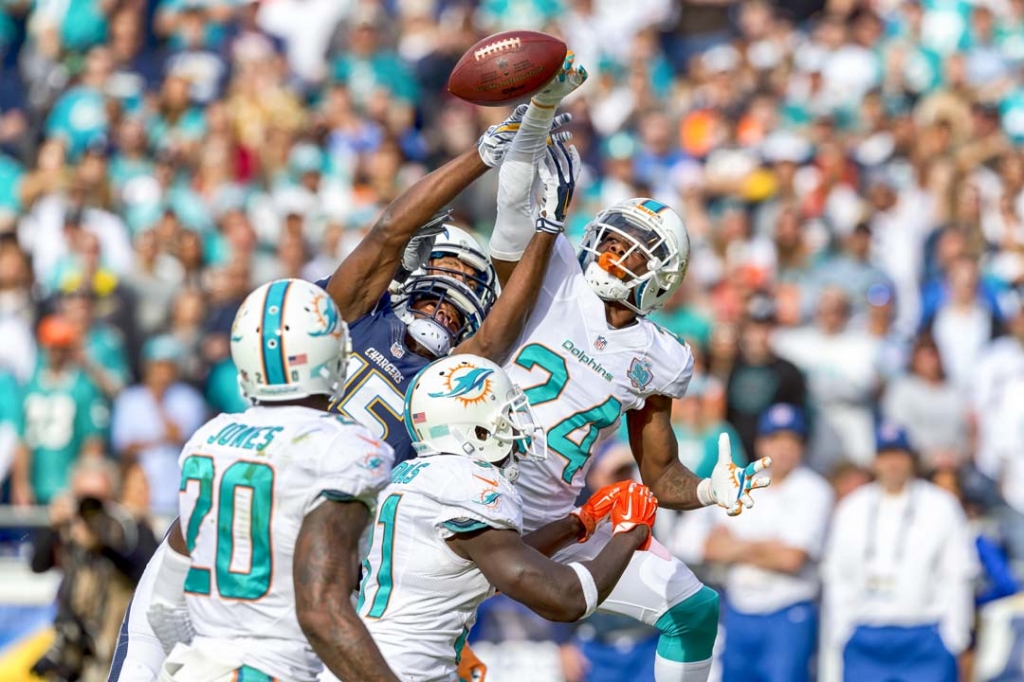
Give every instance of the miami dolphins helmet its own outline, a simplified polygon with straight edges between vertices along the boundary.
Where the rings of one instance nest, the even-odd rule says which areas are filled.
[[[295,279],[282,279],[265,284],[248,295],[235,316],[230,337],[231,355],[239,374],[239,385],[244,396],[255,403],[287,401],[315,395],[324,395],[334,399],[339,398],[343,391],[347,362],[351,349],[348,329],[336,305],[323,289],[309,282]]]
[[[413,441],[413,446],[420,455],[455,454],[498,465],[513,483],[518,476],[518,462],[524,460],[544,460],[547,454],[546,437],[522,391],[514,385],[501,367],[485,358],[467,354],[460,354],[437,360],[421,370],[408,390],[405,407],[406,425]]]
[[[644,198],[635,198],[620,202],[599,213],[586,227],[578,257],[587,282],[599,297],[607,301],[617,301],[640,315],[646,315],[661,306],[682,284],[688,265],[690,250],[689,238],[682,220],[671,208],[655,200]],[[643,257],[644,269],[639,272],[630,271],[624,264],[636,252]],[[622,245],[622,253],[617,255],[602,245],[614,241]]]

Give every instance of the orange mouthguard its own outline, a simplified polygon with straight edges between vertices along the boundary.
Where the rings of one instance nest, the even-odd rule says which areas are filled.
[[[624,279],[627,273],[619,264],[618,258],[609,251],[600,254],[597,262],[601,268],[613,276],[619,279]]]

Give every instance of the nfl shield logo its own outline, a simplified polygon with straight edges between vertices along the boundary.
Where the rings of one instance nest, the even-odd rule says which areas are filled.
[[[644,359],[634,358],[628,371],[627,376],[634,387],[640,390],[644,390],[650,383],[653,379],[653,373],[650,361]]]
[[[391,345],[390,350],[392,355],[396,358],[401,358],[404,356],[405,352],[404,348],[402,347],[400,343],[396,342]]]
[[[599,351],[603,351],[606,347],[608,342],[606,338],[602,336],[597,336],[594,342],[594,348]]]

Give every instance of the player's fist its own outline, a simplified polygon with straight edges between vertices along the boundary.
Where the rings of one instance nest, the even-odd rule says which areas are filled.
[[[649,531],[646,539],[637,549],[641,551],[647,550],[651,544],[653,528],[657,509],[657,501],[650,489],[640,483],[633,483],[623,492],[616,496],[610,514],[613,527],[613,535],[630,531],[641,525],[646,525]]]
[[[577,517],[583,526],[584,531],[577,542],[586,542],[601,523],[607,519],[618,496],[625,493],[633,483],[632,481],[622,481],[601,488],[591,495],[583,505],[573,510],[571,514]]]
[[[744,508],[751,508],[754,503],[750,493],[755,489],[768,486],[771,481],[770,476],[754,476],[771,464],[771,459],[766,457],[751,463],[743,469],[732,462],[730,440],[728,434],[722,433],[719,438],[719,447],[718,460],[710,478],[702,480],[698,485],[698,497],[705,506],[716,504],[726,509],[728,514],[732,516],[740,514]]]

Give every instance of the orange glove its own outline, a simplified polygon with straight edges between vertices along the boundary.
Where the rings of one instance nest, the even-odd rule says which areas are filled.
[[[650,547],[657,508],[657,500],[647,487],[638,483],[633,483],[626,491],[616,497],[611,512],[611,521],[613,525],[613,535],[633,530],[637,525],[647,525],[651,531],[644,543],[638,547],[638,551],[645,551]]]
[[[484,682],[486,678],[487,666],[477,658],[468,645],[464,645],[462,651],[457,670],[458,676],[460,682]]]
[[[584,527],[584,531],[578,542],[586,542],[600,524],[609,514],[616,498],[634,484],[632,481],[622,481],[601,488],[590,496],[582,506],[572,510],[571,514],[577,516]]]

